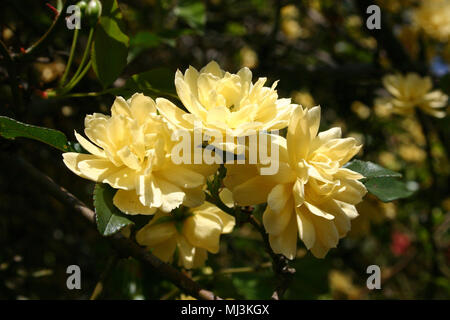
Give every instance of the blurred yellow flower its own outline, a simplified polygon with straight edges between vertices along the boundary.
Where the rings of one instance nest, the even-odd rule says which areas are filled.
[[[422,0],[419,7],[414,10],[413,16],[413,20],[418,27],[422,29],[431,37],[444,42],[448,41],[450,34],[450,0]]]
[[[171,131],[165,121],[157,114],[155,103],[152,99],[141,94],[135,94],[127,101],[121,97],[117,97],[111,109],[111,116],[98,113],[85,116],[85,133],[92,143],[76,132],[75,136],[80,144],[89,154],[71,152],[63,154],[64,162],[69,169],[79,176],[94,181],[108,184],[118,190],[113,198],[114,203],[119,209],[128,214],[152,214],[158,209],[168,212],[178,207],[183,203],[188,206],[197,206],[204,202],[204,195],[202,189],[205,183],[205,176],[211,174],[216,167],[209,167],[201,165],[176,165],[172,163],[170,156],[173,144],[171,140]]]
[[[397,171],[401,169],[401,164],[396,157],[394,153],[386,151],[381,151],[378,157],[378,159],[379,163],[383,166],[395,171]]]
[[[426,152],[421,148],[413,144],[404,144],[399,146],[398,153],[403,160],[410,162],[419,163],[423,163],[427,156]]]
[[[377,117],[384,118],[389,118],[392,114],[392,110],[390,106],[385,104],[382,104],[382,101],[376,100],[375,99],[374,112]]]
[[[306,90],[303,90],[299,91],[294,91],[291,95],[294,103],[298,104],[306,108],[310,108],[316,105],[315,101],[311,94],[307,91]]]
[[[408,117],[401,120],[400,124],[403,129],[404,129],[408,132],[409,140],[408,142],[415,143],[420,146],[425,146],[426,142],[425,136],[424,136],[422,128],[419,121],[417,119]]]
[[[255,68],[258,64],[258,56],[256,52],[251,48],[247,46],[244,46],[240,51],[241,63],[241,67],[246,67],[250,69]]]
[[[350,275],[344,273],[338,270],[331,270],[328,275],[329,280],[329,284],[333,298],[336,299],[360,299],[363,292],[363,290],[355,285],[354,285]]]
[[[413,114],[416,107],[433,116],[441,118],[446,116],[446,112],[438,109],[444,108],[447,104],[448,96],[439,90],[432,91],[432,82],[430,77],[421,77],[415,73],[409,73],[404,76],[399,74],[393,75],[388,75],[383,78],[383,84],[387,92],[387,96],[380,97],[375,100],[375,105],[392,111],[394,113],[405,115]]]
[[[281,19],[281,29],[283,33],[288,39],[293,40],[300,38],[302,35],[303,31],[301,27],[298,22],[299,18],[299,10],[295,5],[291,4],[285,6],[281,8],[280,13]]]
[[[297,107],[288,128],[287,139],[279,136],[272,137],[279,146],[279,169],[277,174],[271,176],[258,175],[261,166],[237,165],[228,167],[227,176],[224,180],[224,184],[233,191],[233,197],[237,204],[244,206],[267,202],[267,208],[263,215],[263,223],[268,234],[271,246],[275,253],[283,254],[290,259],[295,258],[297,243],[297,234],[314,256],[323,258],[330,248],[336,247],[338,242],[350,229],[350,220],[358,215],[355,206],[367,192],[364,186],[359,180],[364,176],[343,167],[361,148],[354,138],[341,139],[341,128],[334,128],[318,134],[320,119],[320,106],[309,109]]]
[[[363,103],[359,101],[354,101],[351,105],[351,109],[359,118],[364,120],[368,118],[369,118],[371,112],[369,107]]]
[[[363,201],[356,205],[359,215],[356,219],[352,220],[351,225],[351,230],[348,235],[349,237],[356,238],[361,237],[366,235],[370,232],[371,224],[379,224],[387,219],[394,219],[396,214],[396,208],[393,202],[388,203],[384,203],[379,200],[374,196],[368,194],[363,200]]]
[[[231,233],[235,224],[235,218],[227,214],[210,203],[206,202],[198,207],[190,209],[182,207],[173,211],[172,213],[166,213],[158,211],[150,222],[136,233],[136,240],[139,244],[152,249],[152,253],[163,261],[168,262],[172,262],[175,251],[178,248],[178,264],[187,269],[196,268],[202,266],[207,258],[207,252],[216,253],[219,251],[219,243],[221,234]],[[231,193],[227,190],[223,190],[221,196],[227,205],[232,204],[231,197]]]
[[[186,108],[190,113],[186,113],[180,109],[167,99],[160,98],[156,99],[157,107],[161,114],[175,126],[192,130],[195,122],[200,122],[205,131],[209,130],[225,133],[229,131],[229,135],[236,136],[244,135],[250,130],[272,130],[286,127],[294,106],[291,103],[291,99],[278,99],[278,95],[275,89],[277,82],[270,87],[265,87],[266,78],[259,78],[257,82],[253,84],[251,71],[247,68],[242,68],[236,75],[223,71],[216,62],[213,61],[199,71],[191,66],[183,75],[178,69],[175,78],[175,84],[178,95]]]

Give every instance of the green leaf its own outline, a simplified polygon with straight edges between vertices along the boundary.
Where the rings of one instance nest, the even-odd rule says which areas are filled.
[[[354,160],[347,163],[344,167],[351,170],[359,173],[363,175],[367,179],[373,178],[388,177],[399,177],[403,176],[399,173],[385,168],[377,164],[368,161]]]
[[[206,9],[204,3],[201,1],[186,0],[182,0],[174,10],[174,14],[178,17],[182,19],[191,27],[195,29],[203,29],[205,25],[206,21]]]
[[[33,139],[47,144],[60,150],[64,152],[72,151],[69,145],[65,134],[57,130],[26,124],[4,116],[0,116],[0,136],[1,136],[7,139],[14,139],[18,137]]]
[[[139,32],[134,36],[130,38],[130,46],[133,47],[137,47],[144,48],[144,49],[157,47],[161,42],[161,38],[156,34],[148,31],[143,31]]]
[[[122,12],[121,12],[117,2],[117,0],[102,0],[102,16],[108,17],[112,19],[119,20],[123,18]]]
[[[173,93],[175,93],[174,80],[174,75],[175,73],[166,68],[157,68],[141,73],[133,75],[130,79],[128,79],[125,85],[127,87],[131,87],[136,88],[142,90],[150,89],[154,91]]]
[[[354,160],[343,166],[346,168],[359,173],[365,177],[361,181],[366,187],[369,193],[373,194],[383,202],[389,202],[394,200],[411,196],[415,190],[408,188],[407,184],[397,179],[402,176],[401,174],[385,168],[377,164],[371,162],[358,160]]]
[[[116,95],[121,95],[128,97],[137,91],[153,97],[164,95],[177,98],[174,83],[174,72],[166,68],[156,68],[151,70],[133,75],[128,79],[123,87],[114,89],[110,92]]]
[[[130,38],[130,44],[129,53],[127,58],[128,64],[132,61],[140,54],[144,51],[151,48],[156,48],[162,43],[162,39],[156,34],[148,31],[141,31],[136,34]]]
[[[124,28],[122,20],[122,15],[115,0],[106,2],[104,14],[100,19],[95,33],[94,42],[92,47],[91,56],[93,64],[93,68],[99,80],[105,88],[112,84],[121,73],[127,64],[127,60],[129,43],[129,37],[123,32]]]
[[[396,179],[392,177],[378,177],[369,179],[364,183],[368,191],[384,202],[388,202],[402,198],[406,198],[412,195],[415,191],[403,182]]]
[[[96,217],[97,228],[100,233],[104,236],[109,236],[115,234],[123,228],[131,224],[134,224],[129,218],[116,207],[114,206],[113,202],[113,198],[115,194],[116,190],[105,184],[101,184],[97,183],[95,187],[94,192],[94,202]]]

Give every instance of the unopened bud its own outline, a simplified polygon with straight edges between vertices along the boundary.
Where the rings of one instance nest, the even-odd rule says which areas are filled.
[[[92,27],[96,25],[99,18],[101,16],[102,6],[99,0],[90,0],[87,5],[85,13],[87,14],[85,16],[87,20],[90,27]]]

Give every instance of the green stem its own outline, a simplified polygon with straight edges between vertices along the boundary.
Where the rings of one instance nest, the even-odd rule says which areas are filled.
[[[78,78],[73,78],[67,85],[67,86],[63,88],[63,89],[60,93],[60,95],[64,95],[66,93],[71,91],[85,75],[89,70],[90,69],[92,64],[92,60],[90,60],[83,70],[77,77]]]
[[[71,86],[73,81],[75,81],[79,75],[83,72],[83,68],[86,61],[89,55],[91,44],[94,32],[94,28],[92,26],[89,32],[89,33],[87,42],[82,59],[78,67],[78,68],[72,78],[67,85],[67,87]]]
[[[110,89],[108,89],[103,91],[97,92],[78,93],[67,94],[63,95],[59,95],[58,98],[74,98],[91,97],[95,97],[107,94],[113,91]]]
[[[235,217],[236,217],[236,213],[234,209],[227,206],[221,201],[220,197],[216,196],[213,196],[206,192],[205,193],[206,197],[206,201],[207,201],[215,205],[220,209],[225,212]]]
[[[79,29],[75,29],[73,36],[72,44],[71,46],[70,53],[69,57],[68,62],[63,75],[60,81],[60,86],[63,86],[65,82],[71,67],[73,60],[78,38],[79,33]]]

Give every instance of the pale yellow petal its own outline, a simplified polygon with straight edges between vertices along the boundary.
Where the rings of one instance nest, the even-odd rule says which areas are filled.
[[[139,200],[139,198],[135,190],[118,190],[113,198],[113,202],[116,207],[123,212],[127,214],[133,215],[140,214],[146,215],[150,215],[155,213],[157,209],[141,205],[143,204]]]
[[[271,210],[277,212],[275,213],[279,213],[286,205],[287,201],[291,198],[292,192],[292,188],[290,185],[286,184],[278,184],[271,190],[268,196],[267,201],[268,206]]]
[[[315,256],[313,257],[319,258],[321,259],[325,257],[328,252],[330,248],[323,245],[321,242],[317,241],[316,241],[314,245],[311,249],[311,253]]]
[[[197,172],[190,170],[188,166],[176,165],[171,164],[156,173],[157,175],[174,184],[182,188],[193,188],[201,186],[205,183],[205,177]]]
[[[161,260],[168,263],[172,262],[173,256],[175,252],[177,245],[176,237],[172,237],[163,242],[158,243],[153,249],[152,247],[152,254],[159,258]]]
[[[325,219],[314,215],[310,215],[313,225],[314,223],[316,234],[316,239],[320,241],[324,246],[330,248],[334,248],[337,246],[339,239],[339,234],[335,225],[334,221]]]
[[[184,128],[189,130],[193,129],[193,124],[188,121],[183,117],[186,113],[175,105],[170,101],[164,98],[157,98],[156,101],[158,111],[162,114],[165,119],[170,122],[177,127]]]
[[[161,199],[162,203],[159,209],[165,212],[169,212],[178,207],[183,203],[185,197],[185,193],[178,187],[172,183],[160,178],[155,177],[154,182],[154,186],[157,191],[161,194]]]
[[[220,235],[222,230],[221,221],[217,216],[205,215],[199,213],[187,218],[184,222],[183,227],[183,234],[193,246],[200,247],[206,249],[210,252],[217,253],[219,249],[219,245]]]
[[[81,161],[88,160],[94,160],[98,159],[98,157],[94,155],[88,154],[83,154],[71,152],[67,152],[69,153],[63,153],[63,161],[66,166],[73,172],[79,176],[85,178],[89,178],[83,174],[78,167],[78,165]]]
[[[217,77],[221,77],[223,76],[223,72],[217,62],[213,60],[213,61],[210,62],[204,67],[200,70],[200,73],[209,73]]]
[[[239,185],[233,189],[233,197],[236,203],[242,206],[254,205],[266,202],[269,193],[274,186],[271,182],[268,183],[264,176],[257,176]]]
[[[227,170],[226,176],[223,181],[226,187],[233,191],[234,188],[244,183],[250,179],[258,175],[257,165],[243,164],[228,164],[224,166]]]
[[[285,204],[281,209],[277,211],[273,210],[269,205],[263,214],[263,223],[266,230],[270,235],[279,235],[284,232],[288,225],[288,223],[292,222],[292,216],[294,215],[295,209],[292,197],[289,197]]]
[[[90,153],[99,157],[101,157],[106,158],[105,153],[104,151],[93,144],[86,139],[75,131],[75,136],[77,140],[84,149]]]
[[[118,189],[130,190],[135,189],[136,177],[136,172],[133,170],[125,166],[123,166],[118,170],[104,177],[102,181],[104,183],[108,183],[112,187]]]
[[[138,231],[136,235],[136,241],[141,245],[146,246],[151,248],[162,243],[168,242],[167,241],[172,238],[176,235],[177,231],[173,223],[169,222],[159,223],[148,224]],[[156,219],[161,216],[156,216],[152,219]]]
[[[305,245],[307,249],[311,249],[314,245],[316,241],[316,234],[314,225],[312,221],[308,216],[309,216],[308,212],[305,212],[304,208],[296,208],[296,215],[299,237]]]
[[[118,98],[117,96],[111,108],[111,112],[112,116],[121,115],[129,117],[131,117],[131,113],[130,108],[127,102],[124,98],[119,96]]]
[[[287,225],[287,227],[281,234],[277,235],[269,235],[269,240],[271,247],[275,253],[279,254],[283,254],[285,256],[289,259],[294,259],[296,255],[297,241],[297,227],[295,221],[295,217],[296,216],[292,215],[291,219]]]
[[[223,203],[230,208],[234,207],[234,201],[232,192],[228,189],[226,188],[224,188],[220,191],[219,196],[220,198]]]
[[[103,182],[104,179],[120,170],[121,168],[115,166],[113,163],[106,159],[102,158],[95,159],[89,159],[78,162],[78,168],[81,173],[87,178],[94,181],[99,182]]]
[[[153,99],[142,94],[134,94],[131,98],[131,113],[132,117],[138,121],[138,123],[142,125],[151,114],[156,114],[156,105]]]
[[[359,180],[341,179],[341,183],[345,188],[340,192],[336,193],[333,197],[337,200],[347,203],[352,204],[357,204],[362,201],[362,199],[367,192],[365,186]]]
[[[195,247],[188,242],[183,236],[178,236],[177,239],[177,245],[179,252],[179,260],[178,262],[180,266],[184,266],[184,268],[189,269],[190,269],[194,266]]]
[[[305,201],[304,204],[307,209],[314,215],[320,218],[322,218],[326,220],[333,220],[334,218],[335,217],[327,212],[307,201]]]

